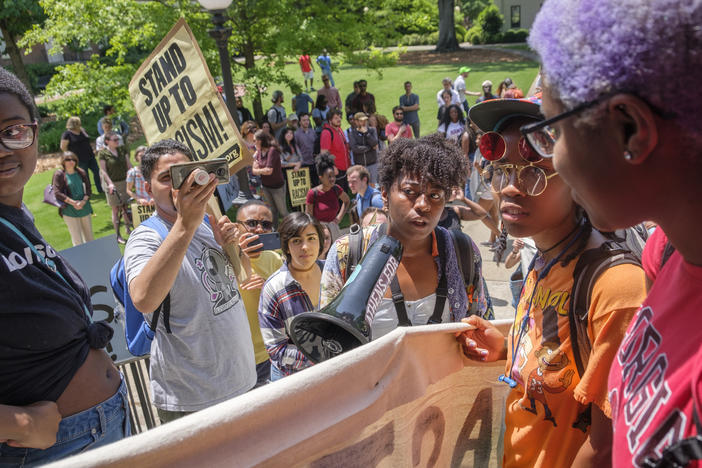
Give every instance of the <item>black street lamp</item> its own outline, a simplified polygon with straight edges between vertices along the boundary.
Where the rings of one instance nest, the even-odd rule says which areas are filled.
[[[231,4],[233,0],[198,0],[201,6],[211,13],[214,29],[208,30],[209,35],[214,39],[217,45],[220,59],[222,74],[225,99],[229,112],[238,128],[241,126],[236,106],[231,71],[231,64],[228,49],[228,40],[231,35],[232,30],[228,27],[224,27],[225,22],[227,21],[226,10]],[[254,198],[249,187],[248,178],[246,170],[242,169],[237,174],[240,190],[247,199]]]

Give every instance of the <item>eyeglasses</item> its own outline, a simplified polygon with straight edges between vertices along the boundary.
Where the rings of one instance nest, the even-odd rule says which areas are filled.
[[[27,148],[33,144],[36,136],[38,124],[37,122],[26,124],[18,124],[7,127],[0,132],[0,141],[5,148],[9,150],[15,150]]]
[[[71,162],[75,163],[79,162],[76,160],[78,159],[68,158],[63,161],[65,162]]]
[[[255,229],[259,225],[263,230],[267,231],[271,231],[273,227],[273,222],[266,220],[261,220],[249,219],[243,222],[249,229]]]
[[[505,139],[497,132],[487,132],[481,138],[479,144],[480,152],[486,160],[491,161],[485,168],[481,175],[484,183],[496,191],[501,191],[511,183],[513,174],[516,170],[516,182],[520,190],[531,196],[538,196],[546,189],[548,180],[559,173],[556,172],[547,175],[543,169],[534,164],[544,160],[529,144],[525,137],[519,138],[518,148],[521,158],[529,164],[524,165],[510,164],[498,164],[497,161],[505,156],[507,149]]]
[[[403,112],[397,112],[393,115],[398,116],[402,116],[404,115]]]
[[[508,186],[512,181],[513,172],[516,172],[516,187],[521,191],[531,196],[539,196],[544,192],[547,186],[548,180],[557,175],[558,171],[547,175],[543,169],[531,163],[527,165],[490,163],[483,170],[481,176],[485,185],[491,186],[494,191],[499,192]]]

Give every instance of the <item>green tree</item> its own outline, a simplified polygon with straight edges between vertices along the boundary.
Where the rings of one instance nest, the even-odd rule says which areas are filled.
[[[492,0],[462,0],[461,5],[461,9],[466,19],[468,26],[472,26],[477,19],[478,15],[487,7],[492,4]]]
[[[44,18],[43,11],[37,0],[0,0],[0,28],[5,44],[5,51],[10,57],[14,73],[25,85],[30,90],[32,89],[30,81],[22,59],[22,54],[17,43],[20,36],[34,24],[38,24],[42,22]]]
[[[25,37],[25,44],[42,43],[52,40],[56,49],[72,42],[84,47],[91,43],[103,44],[103,53],[86,64],[73,64],[62,67],[47,87],[47,93],[65,93],[70,90],[83,89],[66,97],[59,106],[62,113],[77,113],[95,109],[97,102],[111,102],[122,111],[132,112],[124,79],[131,76],[145,56],[155,47],[180,16],[186,19],[200,45],[213,76],[221,75],[217,48],[207,32],[212,26],[209,13],[201,9],[195,2],[184,0],[90,0],[40,0],[48,18],[42,26],[35,26]],[[234,81],[244,83],[254,97],[254,113],[259,120],[263,113],[260,97],[261,89],[275,82],[290,86],[294,80],[283,72],[285,57],[297,56],[303,51],[314,54],[325,48],[331,53],[343,53],[353,57],[353,51],[364,49],[380,34],[363,0],[353,0],[331,7],[325,0],[281,0],[274,2],[235,0],[227,11],[232,34],[229,40],[229,52],[244,59],[232,62]],[[366,66],[374,66],[384,60],[371,60]]]
[[[455,29],[454,0],[438,0],[439,20],[439,39],[436,47],[436,51],[441,52],[450,52],[460,49],[456,36]]]
[[[504,23],[504,19],[497,6],[493,4],[491,4],[482,10],[478,17],[477,22],[480,26],[485,34],[486,42],[493,42],[499,35]]]

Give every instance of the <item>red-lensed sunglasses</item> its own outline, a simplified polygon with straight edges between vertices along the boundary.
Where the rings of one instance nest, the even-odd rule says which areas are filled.
[[[489,161],[497,161],[506,155],[506,142],[501,134],[491,131],[482,135],[479,142],[479,148],[482,156]],[[533,163],[541,161],[544,158],[534,150],[526,138],[521,136],[518,143],[519,154],[526,162]]]

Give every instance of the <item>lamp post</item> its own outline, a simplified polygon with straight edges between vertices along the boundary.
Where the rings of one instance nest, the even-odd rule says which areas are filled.
[[[214,39],[217,45],[220,59],[222,73],[224,93],[228,110],[238,129],[242,124],[239,120],[234,93],[231,71],[231,64],[228,49],[228,40],[231,35],[232,30],[228,27],[223,27],[227,19],[225,12],[227,8],[231,5],[232,0],[198,0],[201,6],[210,12],[212,16],[212,21],[214,25],[213,29],[208,30],[209,35]],[[254,198],[249,187],[247,171],[243,169],[236,173],[240,188],[247,199]]]

